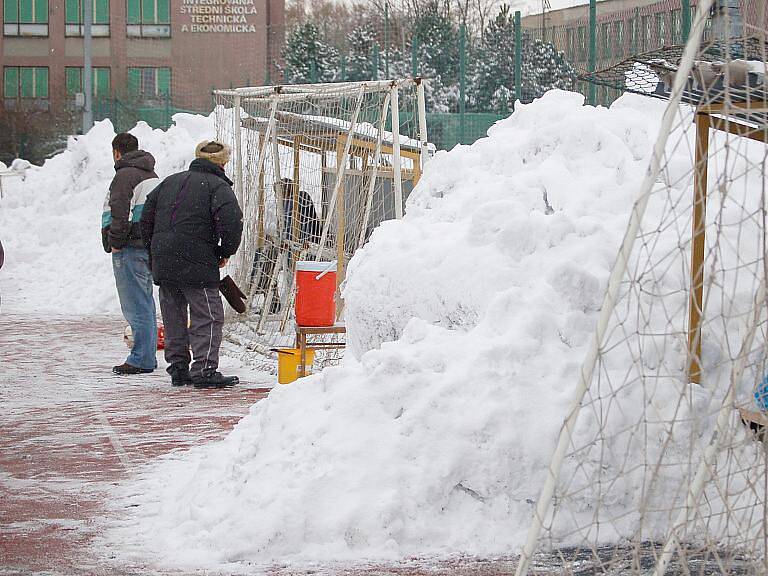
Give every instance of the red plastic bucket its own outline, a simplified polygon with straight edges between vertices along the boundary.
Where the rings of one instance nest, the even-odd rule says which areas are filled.
[[[296,283],[297,289],[295,303],[296,323],[301,326],[331,326],[335,323],[336,309],[334,297],[336,289],[336,262],[298,261],[296,265]]]

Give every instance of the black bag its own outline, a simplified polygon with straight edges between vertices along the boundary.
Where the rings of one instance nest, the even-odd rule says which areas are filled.
[[[231,277],[227,275],[220,281],[219,288],[220,292],[231,307],[240,314],[244,313],[246,310],[246,296],[239,288]]]

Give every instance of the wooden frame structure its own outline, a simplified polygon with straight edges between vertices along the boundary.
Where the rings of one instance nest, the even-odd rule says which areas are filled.
[[[302,153],[316,154],[321,157],[322,172],[334,174],[336,182],[326,218],[327,222],[336,213],[336,231],[337,288],[345,280],[346,262],[345,230],[346,226],[344,174],[351,169],[363,174],[371,174],[365,217],[368,221],[376,178],[392,179],[395,199],[395,218],[403,218],[402,181],[411,181],[414,187],[419,182],[428,153],[425,116],[422,109],[419,115],[419,141],[403,142],[399,133],[399,85],[393,81],[380,113],[380,125],[375,134],[359,128],[357,118],[360,108],[360,100],[350,123],[344,123],[290,112],[278,111],[274,105],[269,118],[245,118],[236,123],[236,138],[240,138],[242,128],[253,130],[263,135],[258,166],[258,232],[257,249],[263,248],[267,239],[264,216],[266,209],[264,147],[271,138],[274,157],[279,157],[278,146],[293,149],[292,174],[292,229],[289,237],[293,240],[299,236],[299,197]],[[414,79],[417,89],[417,104],[424,106],[423,85],[420,79]],[[236,181],[242,183],[242,159],[236,154]],[[392,117],[392,133],[384,133],[384,123],[388,110]],[[327,226],[324,226],[322,239],[316,256],[320,258],[328,233]],[[335,171],[326,165],[327,154],[335,154],[336,162]],[[383,155],[392,157],[392,167],[382,168],[380,162]],[[365,226],[356,245],[352,249],[356,249],[365,242]],[[403,159],[410,161],[410,167],[404,169],[401,164]],[[298,252],[299,246],[288,246],[291,253]],[[237,95],[235,105],[240,106],[241,96]],[[360,167],[353,167],[359,158]],[[343,309],[338,306],[339,317]],[[365,89],[361,86],[360,97]],[[283,90],[279,86],[276,94]]]
[[[691,285],[689,298],[688,353],[687,371],[690,381],[700,384],[702,371],[701,362],[702,341],[701,330],[703,306],[706,212],[708,180],[709,134],[710,129],[724,132],[768,144],[768,101],[764,98],[742,102],[721,102],[699,105],[695,114],[696,136],[691,253]]]
[[[395,80],[238,88],[214,91],[217,136],[232,144],[232,180],[244,213],[244,239],[233,265],[232,275],[247,294],[248,317],[240,319],[229,315],[231,337],[239,342],[248,334],[248,349],[268,359],[271,349],[289,345],[292,329],[295,262],[302,260],[337,261],[337,322],[344,316],[339,287],[344,280],[349,259],[364,244],[374,227],[384,220],[402,218],[408,190],[418,183],[434,147],[428,143],[425,104],[425,85],[419,77]]]

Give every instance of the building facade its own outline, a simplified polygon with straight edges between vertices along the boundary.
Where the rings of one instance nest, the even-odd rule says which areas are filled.
[[[93,89],[95,100],[119,100],[140,102],[149,106],[172,102],[173,108],[203,111],[211,109],[211,89],[252,84],[259,85],[277,78],[285,15],[285,0],[93,0],[92,43]],[[82,91],[83,49],[83,0],[2,0],[0,51],[3,78],[2,87],[6,109],[20,99],[33,99],[45,108],[56,110],[72,102],[75,94]]]

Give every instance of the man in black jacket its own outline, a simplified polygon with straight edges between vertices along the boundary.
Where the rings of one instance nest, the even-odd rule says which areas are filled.
[[[102,216],[102,239],[104,250],[111,255],[113,268],[121,309],[126,320],[130,324],[133,335],[133,344],[130,354],[124,363],[113,367],[113,372],[120,375],[151,373],[157,366],[157,321],[148,253],[141,239],[139,222],[147,193],[156,187],[159,181],[154,171],[155,160],[151,154],[139,149],[136,137],[128,133],[120,133],[112,140],[112,150],[116,171],[105,200]]]
[[[224,377],[217,371],[224,319],[223,305],[218,289],[220,279],[219,272],[239,246],[242,233],[242,212],[223,168],[229,159],[230,147],[215,141],[204,141],[197,146],[195,159],[187,171],[168,176],[147,198],[141,219],[142,239],[150,251],[153,279],[160,286],[159,297],[165,332],[165,356],[173,385],[193,384],[198,388],[221,387],[237,384],[237,377]]]

